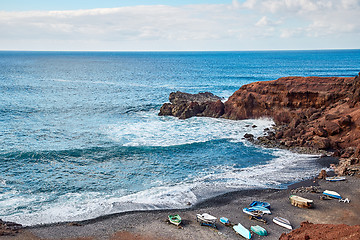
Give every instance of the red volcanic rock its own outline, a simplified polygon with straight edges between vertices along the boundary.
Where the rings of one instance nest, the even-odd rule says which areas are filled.
[[[350,115],[346,115],[348,116],[341,117],[338,122],[338,124],[341,125],[339,126],[343,128],[351,126],[352,122],[351,117]]]
[[[300,109],[321,109],[330,105],[342,99],[345,99],[350,90],[353,86],[354,78],[324,77],[286,77],[273,81],[269,81],[257,82],[242,86],[239,90],[234,93],[225,104],[225,117],[232,119],[238,119],[257,118],[267,116],[275,118],[279,118],[280,122],[285,122],[292,118],[297,113],[293,110]]]
[[[201,114],[199,115],[202,116],[218,118],[221,117],[224,113],[224,105],[222,101],[220,100],[215,101],[217,102],[208,102],[205,104],[205,108]]]
[[[255,82],[243,86],[230,97],[227,102],[222,103],[219,98],[209,93],[189,94],[178,92],[169,94],[171,103],[166,103],[162,106],[159,115],[170,115],[182,118],[188,118],[194,116],[221,117],[236,120],[266,117],[272,118],[277,126],[273,135],[261,138],[261,143],[271,145],[272,140],[276,146],[285,146],[289,148],[300,147],[333,151],[339,156],[350,158],[360,158],[360,76],[352,77],[285,77],[272,81]]]
[[[319,127],[315,128],[313,132],[318,136],[323,137],[327,137],[328,135],[327,131],[321,126],[317,126]]]
[[[327,149],[331,147],[331,144],[329,139],[327,138],[316,136],[314,136],[312,141],[315,147],[317,147],[319,149]]]
[[[278,126],[280,125],[285,126],[274,134],[274,140],[278,141],[282,145],[294,147],[306,147],[337,151],[341,156],[348,147],[360,147],[360,79],[358,76],[353,78],[335,77],[286,77],[271,81],[257,82],[242,86],[239,90],[234,93],[225,104],[225,112],[223,117],[231,119],[240,119],[269,117],[273,119]],[[360,156],[360,149],[356,153]]]
[[[280,236],[280,240],[301,240],[308,239],[327,240],[350,239],[360,239],[360,225],[350,226],[343,224],[315,224],[307,222],[302,222],[300,228],[296,229],[291,232],[286,234],[284,233]]]
[[[325,124],[325,128],[329,135],[334,135],[340,133],[341,129],[339,125],[338,124],[331,121],[326,121]]]

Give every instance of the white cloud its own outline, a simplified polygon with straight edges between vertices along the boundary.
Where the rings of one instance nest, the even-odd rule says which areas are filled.
[[[358,21],[358,14],[360,11],[360,0],[283,0],[268,0],[262,1],[248,0],[242,4],[242,7],[249,9],[260,14],[265,14],[281,18],[281,23],[278,29],[281,33],[281,38],[289,38],[301,35],[311,37],[325,36],[338,38],[339,35],[345,33],[350,33],[357,37],[360,43],[359,35],[360,33],[360,21]],[[261,18],[256,24],[256,26],[267,26],[270,24],[269,17],[266,16]]]
[[[262,27],[275,26],[281,24],[281,21],[274,21],[270,19],[266,16],[263,16],[256,24],[255,22],[255,26]]]
[[[234,0],[228,4],[207,4],[178,6],[154,5],[67,11],[54,11],[0,12],[0,46],[4,49],[42,49],[47,50],[56,48],[72,50],[221,50],[275,48],[279,46],[287,48],[312,48],[312,45],[286,45],[281,43],[287,38],[307,38],[307,43],[316,42],[318,37],[327,37],[331,48],[344,47],[340,41],[342,33],[359,41],[360,25],[358,14],[360,10],[360,0],[316,0],[266,0],[262,1],[252,0],[241,2]],[[360,47],[357,43],[349,47]],[[271,45],[278,41],[279,44]]]

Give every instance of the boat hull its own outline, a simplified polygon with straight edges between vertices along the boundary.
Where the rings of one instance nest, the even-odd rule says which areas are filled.
[[[220,220],[221,223],[227,226],[231,225],[230,224],[230,221],[226,218],[225,217],[221,217]]]
[[[271,211],[267,208],[260,206],[254,206],[250,208],[247,208],[252,210],[259,211],[260,211],[264,214],[271,214]]]
[[[333,191],[325,190],[323,193],[323,195],[338,199],[342,199],[342,197],[338,193]]]
[[[181,223],[181,217],[178,215],[169,215],[168,218],[170,223],[175,224],[173,225],[179,226]]]
[[[267,236],[268,234],[266,230],[260,226],[256,225],[258,226],[251,226],[250,230],[251,228],[251,232],[252,231],[258,235],[261,236]]]
[[[196,217],[197,222],[201,223],[200,224],[200,225],[205,226],[210,226],[216,228],[216,223],[215,223],[217,219],[217,218],[209,214],[205,213],[203,214],[197,214]]]
[[[258,201],[254,201],[248,206],[252,207],[259,206],[264,207],[270,210],[270,204],[271,203]]]
[[[292,230],[292,227],[289,221],[286,219],[279,217],[275,217],[273,220],[274,223],[278,224],[278,225],[288,229],[291,230]]]
[[[239,234],[247,239],[251,239],[251,234],[249,230],[244,227],[244,226],[239,223],[238,224],[238,225],[233,226],[233,229]]]
[[[312,208],[313,206],[313,200],[307,199],[299,196],[293,195],[292,194],[289,198],[292,205],[300,208]]]
[[[343,181],[347,179],[344,177],[328,177],[324,179],[327,181],[333,182],[338,181]]]

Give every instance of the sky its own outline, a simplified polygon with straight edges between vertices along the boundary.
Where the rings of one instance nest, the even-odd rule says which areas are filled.
[[[360,49],[360,0],[198,0],[64,0],[0,0],[0,50],[68,51],[231,51],[254,50],[294,50],[317,49]]]

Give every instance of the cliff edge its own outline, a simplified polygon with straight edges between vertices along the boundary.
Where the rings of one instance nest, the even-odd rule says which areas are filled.
[[[174,101],[174,95],[184,97],[183,93],[178,92],[169,94],[171,103],[164,104],[159,115],[170,115],[179,117],[183,119],[195,116],[220,117],[236,120],[266,117],[274,119],[276,126],[272,132],[258,140],[265,142],[275,142],[280,146],[288,148],[295,148],[299,147],[333,152],[334,156],[343,158],[344,166],[359,164],[360,152],[360,79],[359,75],[355,77],[284,77],[276,80],[251,83],[243,86],[238,90],[223,104],[218,97],[205,93],[211,97],[197,102],[196,98],[187,96],[187,101]],[[337,169],[339,174],[345,174],[352,170],[347,167]]]

